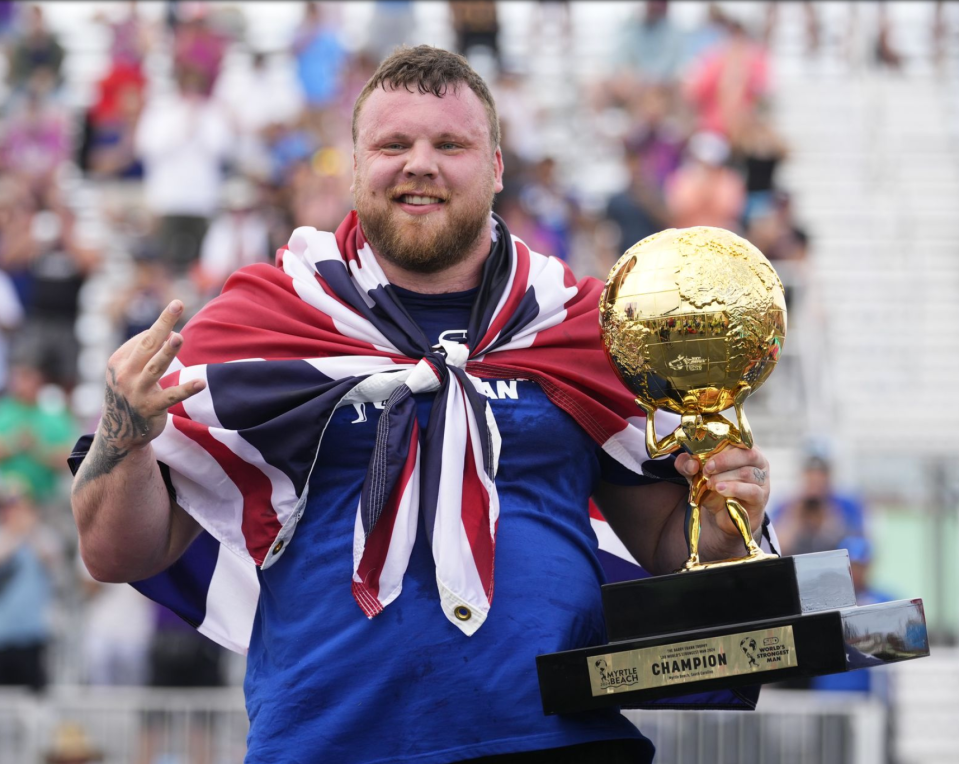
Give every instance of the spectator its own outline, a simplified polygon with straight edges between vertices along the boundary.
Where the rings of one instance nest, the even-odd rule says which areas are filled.
[[[9,276],[22,306],[30,301],[32,280],[30,273],[30,263],[35,247],[31,231],[32,219],[36,209],[36,202],[28,184],[19,178],[8,175],[4,177],[0,176],[0,267]]]
[[[694,226],[715,226],[738,232],[741,227],[740,221],[745,203],[745,185],[740,175],[725,164],[730,154],[728,144],[720,135],[713,133],[698,133],[690,139],[688,146],[688,159],[666,183],[666,199],[672,226],[679,228]]]
[[[777,189],[776,178],[776,170],[788,156],[788,148],[784,139],[775,128],[769,116],[767,107],[763,104],[757,104],[757,108],[745,115],[738,129],[730,138],[733,153],[744,172],[747,195],[747,202],[744,217],[748,221],[753,211],[770,204],[773,191]]]
[[[76,438],[75,425],[69,410],[63,405],[40,405],[39,394],[46,381],[40,369],[16,358],[11,366],[8,394],[0,399],[0,480],[24,486],[30,500],[42,505],[56,499],[61,478],[65,472],[66,459]]]
[[[862,536],[864,532],[864,507],[857,498],[837,492],[832,486],[830,464],[820,456],[812,456],[807,459],[800,488],[796,496],[775,508],[771,513],[784,554],[794,555],[837,549],[841,541],[849,536]]]
[[[197,260],[210,217],[218,208],[222,178],[222,165],[230,153],[233,139],[223,107],[218,102],[205,98],[204,81],[188,70],[180,75],[176,92],[166,97],[161,96],[148,101],[138,126],[135,141],[144,169],[144,193],[146,206],[158,219],[158,234],[161,257],[175,274],[183,274]]]
[[[225,72],[218,82],[215,97],[225,106],[238,139],[236,152],[237,164],[241,172],[249,172],[265,175],[269,173],[269,154],[266,144],[266,134],[271,125],[282,125],[295,121],[302,110],[303,97],[297,82],[286,70],[270,66],[270,58],[263,51],[252,54],[250,67],[237,66]]]
[[[201,293],[211,298],[217,295],[229,275],[240,267],[270,260],[272,255],[269,249],[269,231],[267,221],[258,208],[259,200],[257,191],[251,182],[241,177],[235,177],[226,182],[223,188],[223,210],[213,221],[203,241],[199,263],[195,277]]]
[[[22,323],[24,316],[23,308],[13,282],[4,271],[0,270],[0,395],[6,390],[9,338],[10,334]]]
[[[411,41],[415,28],[415,6],[411,0],[375,0],[372,17],[368,26],[367,39],[364,46],[364,51],[378,62],[386,57],[397,47]]]
[[[86,168],[92,176],[100,178],[113,178],[123,180],[140,180],[143,175],[143,166],[136,153],[135,138],[138,124],[144,101],[145,78],[138,68],[115,66],[99,84],[99,99],[90,110]]]
[[[96,582],[77,556],[78,574],[85,599],[83,612],[82,651],[85,679],[89,684],[99,686],[144,686],[149,678],[148,653],[154,627],[154,615],[152,603],[131,586]]]
[[[667,0],[647,0],[643,14],[637,12],[622,28],[616,55],[616,63],[626,71],[633,87],[651,84],[668,84],[674,82],[679,75],[683,64],[686,41],[683,32],[669,17],[669,8]]]
[[[105,25],[110,29],[111,37],[109,52],[112,67],[127,67],[140,69],[146,55],[152,46],[150,26],[142,18],[139,14],[136,1],[127,3],[128,14],[118,20],[112,22],[102,11],[94,16],[94,21]]]
[[[26,686],[38,692],[48,684],[45,663],[46,649],[51,635],[49,621],[53,595],[53,572],[60,551],[55,536],[40,523],[36,509],[27,492],[15,489],[8,480],[0,485],[0,686]]]
[[[687,37],[686,60],[691,61],[701,58],[706,55],[713,49],[725,42],[729,35],[729,20],[719,3],[711,2],[707,4],[705,22],[692,31]],[[767,15],[775,16],[775,3],[769,3],[770,10]]]
[[[208,97],[212,94],[221,70],[227,42],[223,36],[211,28],[206,18],[207,9],[197,2],[176,27],[173,50],[174,62],[174,76],[179,80],[188,79],[193,82],[198,93]]]
[[[84,283],[99,265],[100,257],[98,250],[81,245],[75,233],[75,219],[72,212],[53,198],[51,208],[37,211],[31,219],[31,236],[32,248],[29,254],[30,295],[25,305],[27,320],[17,340],[18,351],[29,355],[48,377],[49,381],[71,391],[76,382],[79,347],[75,327],[79,312],[79,296]]]
[[[626,189],[610,197],[606,210],[606,218],[617,225],[618,233],[615,249],[618,253],[623,253],[634,244],[666,227],[668,220],[668,213],[654,174],[648,167],[648,156],[638,152],[630,152],[627,156],[630,179]]]
[[[292,43],[292,51],[296,60],[297,75],[308,107],[312,110],[321,110],[331,105],[340,93],[342,73],[347,60],[347,51],[342,41],[340,31],[327,16],[329,12],[316,2],[309,2],[306,6],[303,20],[299,27]]]
[[[577,225],[578,207],[571,195],[561,187],[556,176],[556,159],[548,156],[531,167],[531,179],[520,192],[520,202],[530,215],[539,231],[538,239],[545,248],[537,250],[542,254],[555,256],[565,261],[569,260],[574,229]]]
[[[121,343],[146,330],[154,323],[158,308],[160,311],[173,297],[169,271],[166,265],[159,257],[157,247],[148,239],[137,246],[134,253],[134,275],[132,280],[110,305],[109,314],[113,324],[119,335]]]
[[[8,76],[9,83],[15,89],[22,89],[32,80],[37,72],[44,71],[54,82],[57,86],[62,82],[61,69],[65,53],[56,36],[46,26],[43,10],[39,6],[33,5],[25,13],[25,29],[22,35],[15,38],[10,55],[10,66]]]
[[[706,52],[702,58],[692,64],[685,88],[685,95],[697,114],[698,130],[714,132],[724,136],[736,135],[742,122],[768,90],[768,63],[766,49],[754,42],[741,22],[729,20],[730,35],[724,43]]]
[[[500,30],[496,5],[492,0],[452,0],[449,4],[451,24],[456,39],[455,50],[465,56],[469,56],[471,49],[479,47],[487,49],[496,61],[498,70],[502,65],[499,38]]]
[[[674,88],[658,85],[650,85],[644,89],[634,104],[632,115],[634,125],[625,138],[625,145],[628,153],[640,157],[649,181],[662,193],[667,180],[680,166],[687,137],[676,115]]]
[[[52,186],[56,173],[70,154],[68,123],[63,113],[38,90],[31,88],[24,98],[19,111],[10,117],[0,140],[0,169],[25,181],[30,191],[38,198],[43,197]]]

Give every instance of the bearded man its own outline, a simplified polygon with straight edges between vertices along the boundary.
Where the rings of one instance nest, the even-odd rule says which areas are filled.
[[[530,252],[490,210],[504,173],[495,105],[485,84],[460,56],[422,45],[400,50],[383,62],[357,100],[353,117],[355,209],[333,234],[299,227],[273,265],[242,268],[180,334],[173,330],[183,306],[174,300],[150,330],[122,346],[109,360],[104,416],[74,483],[73,506],[84,560],[95,577],[109,581],[201,581],[201,601],[178,600],[181,611],[207,634],[243,649],[229,634],[243,612],[252,618],[245,689],[250,721],[247,762],[522,762],[647,762],[653,745],[616,710],[566,716],[542,714],[534,656],[604,642],[597,544],[587,512],[591,495],[634,557],[652,572],[675,570],[686,557],[682,512],[695,459],[651,460],[645,452],[643,419],[602,355],[597,320],[599,281],[577,281],[562,262]],[[741,537],[722,509],[725,496],[739,499],[759,534],[768,495],[766,459],[756,449],[725,449],[705,466],[716,498],[705,508],[700,550],[705,560],[740,552]],[[229,568],[253,588],[253,599],[226,588]],[[227,610],[214,610],[214,592],[232,599]],[[216,573],[195,560],[212,549]],[[139,584],[161,600],[166,586]]]

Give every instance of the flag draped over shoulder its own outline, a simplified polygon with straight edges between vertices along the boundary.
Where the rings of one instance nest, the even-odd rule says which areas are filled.
[[[469,636],[484,624],[493,598],[498,503],[495,480],[501,441],[479,378],[521,378],[537,382],[553,403],[565,411],[614,459],[639,474],[646,458],[643,417],[604,357],[597,314],[601,283],[593,278],[577,282],[564,262],[532,252],[493,215],[493,245],[471,314],[465,343],[431,344],[394,295],[352,211],[334,234],[298,227],[278,256],[278,267],[264,264],[243,268],[230,278],[221,293],[186,325],[182,352],[160,384],[166,387],[197,378],[207,381],[205,390],[170,409],[167,426],[152,446],[176,493],[176,499],[207,531],[175,566],[137,587],[190,620],[206,635],[233,649],[245,651],[259,591],[254,566],[270,567],[288,548],[306,504],[309,482],[325,428],[336,408],[359,402],[387,401],[377,426],[376,443],[356,510],[352,592],[361,610],[372,618],[399,595],[421,512],[437,570],[439,603],[448,620]],[[419,430],[413,394],[434,396],[427,429]]]

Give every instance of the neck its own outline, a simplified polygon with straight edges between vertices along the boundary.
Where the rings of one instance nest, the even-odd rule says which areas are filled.
[[[464,291],[477,287],[480,283],[484,264],[490,253],[492,242],[490,229],[485,229],[465,259],[453,266],[435,273],[423,273],[407,270],[379,255],[378,262],[390,283],[408,290],[423,294],[439,294]]]

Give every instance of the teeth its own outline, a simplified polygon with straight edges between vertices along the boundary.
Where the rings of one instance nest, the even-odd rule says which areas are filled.
[[[405,195],[400,198],[405,203],[419,205],[425,205],[439,203],[443,200],[435,197],[421,196]]]

